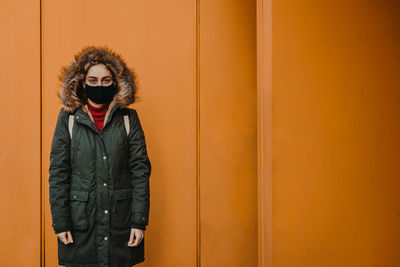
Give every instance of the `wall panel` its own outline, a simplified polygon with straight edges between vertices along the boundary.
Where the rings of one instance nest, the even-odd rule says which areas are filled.
[[[5,0],[0,2],[0,31],[2,35],[0,54],[1,99],[0,112],[0,182],[2,190],[0,196],[0,209],[2,213],[0,221],[0,241],[1,247],[0,266],[40,266],[41,209],[40,156],[40,93],[40,6],[38,1]]]
[[[400,89],[400,47],[399,16],[400,6],[397,1],[303,1],[277,0],[272,3],[272,167],[272,267],[337,267],[376,267],[381,266],[394,267],[400,265],[400,218],[399,214],[400,178],[399,160],[400,156]]]
[[[200,207],[201,267],[222,266],[257,266],[257,125],[256,106],[257,102],[256,77],[256,1],[247,1],[206,0],[200,2],[200,117]]]

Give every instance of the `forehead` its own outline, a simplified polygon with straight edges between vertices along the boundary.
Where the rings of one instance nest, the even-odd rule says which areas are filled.
[[[111,73],[104,64],[98,64],[91,66],[88,71],[86,76],[89,77],[89,76],[98,77],[111,76]]]

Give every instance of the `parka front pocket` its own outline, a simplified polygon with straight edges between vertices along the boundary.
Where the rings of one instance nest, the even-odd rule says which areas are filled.
[[[112,202],[113,202],[112,209],[112,223],[114,226],[121,227],[129,227],[130,225],[130,220],[132,212],[132,193],[131,189],[118,189],[120,190],[115,190],[113,191]]]
[[[70,191],[70,210],[72,225],[73,229],[78,230],[86,230],[88,227],[87,211],[88,193],[87,191]]]

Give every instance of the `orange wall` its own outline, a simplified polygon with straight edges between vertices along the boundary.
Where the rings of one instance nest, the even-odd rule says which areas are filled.
[[[151,180],[152,200],[151,224],[148,229],[147,258],[145,266],[212,266],[226,264],[230,266],[256,266],[256,204],[255,83],[255,3],[246,1],[115,1],[43,1],[32,4],[20,1],[1,2],[3,38],[1,56],[4,99],[0,114],[0,181],[6,190],[1,194],[0,205],[5,215],[0,222],[1,266],[40,266],[40,254],[45,252],[45,266],[57,266],[56,237],[52,231],[47,191],[49,149],[59,103],[56,97],[58,71],[62,65],[70,63],[73,54],[86,44],[108,44],[122,54],[138,72],[140,102],[132,106],[140,112],[149,141],[148,151],[154,166]],[[258,95],[265,121],[261,122],[271,134],[259,147],[269,149],[273,157],[266,156],[268,181],[259,188],[266,189],[264,207],[267,211],[259,223],[268,225],[257,234],[266,236],[270,267],[400,266],[400,231],[399,200],[400,102],[399,4],[395,1],[323,1],[265,0],[268,18],[258,36],[267,47],[257,58],[267,57],[267,61],[256,66],[266,70],[258,80],[270,86],[265,95]],[[27,121],[15,104],[16,98],[21,107],[30,107]]]
[[[400,5],[397,1],[345,1],[277,0],[272,2],[272,100],[271,112],[272,156],[272,267],[331,267],[380,266],[391,267],[400,266],[400,209],[400,171],[399,167],[400,149],[400,21],[399,17]]]

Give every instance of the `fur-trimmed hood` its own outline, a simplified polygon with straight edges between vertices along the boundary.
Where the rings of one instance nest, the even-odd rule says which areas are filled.
[[[102,63],[108,67],[113,74],[115,81],[117,84],[117,91],[113,99],[110,104],[108,111],[116,104],[119,103],[122,108],[136,102],[137,80],[134,70],[128,67],[122,56],[116,53],[106,46],[86,46],[74,56],[74,61],[69,65],[62,67],[57,79],[60,83],[60,89],[57,95],[60,99],[63,105],[63,109],[69,112],[73,112],[81,107],[93,119],[88,109],[86,99],[83,98],[82,93],[82,85],[84,82],[87,71],[92,65]],[[107,113],[105,117],[109,117]]]

